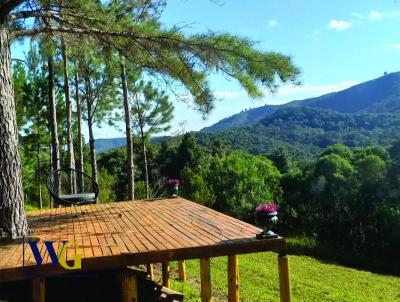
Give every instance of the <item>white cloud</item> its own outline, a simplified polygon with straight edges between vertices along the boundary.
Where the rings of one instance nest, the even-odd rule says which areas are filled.
[[[332,29],[340,31],[343,31],[348,29],[352,27],[352,23],[348,21],[341,20],[337,20],[333,19],[335,20],[331,20],[329,24],[329,28]]]
[[[368,19],[375,21],[378,21],[386,19],[389,20],[395,20],[400,18],[400,10],[389,11],[383,12],[375,10],[372,10],[369,12]]]
[[[228,90],[230,91],[224,90],[218,90],[213,93],[216,98],[220,98],[224,99],[227,98],[234,99],[242,97],[246,95],[244,91],[245,90]]]
[[[389,43],[384,45],[386,46],[384,47],[394,49],[400,51],[400,43]]]
[[[375,10],[371,10],[369,14],[369,18],[373,20],[381,20],[383,18],[383,14],[380,12]]]
[[[279,23],[275,20],[269,20],[268,23],[268,27],[272,28],[273,27],[277,26],[278,24]]]

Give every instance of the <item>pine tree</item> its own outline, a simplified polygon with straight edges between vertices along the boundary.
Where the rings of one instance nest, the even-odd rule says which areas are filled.
[[[149,198],[149,177],[146,142],[152,135],[167,131],[170,129],[170,123],[173,117],[173,106],[164,91],[159,91],[155,88],[154,88],[150,82],[146,84],[143,81],[139,83],[135,89],[133,112],[134,120],[133,126],[137,131],[141,140],[145,171],[146,191],[147,198]]]

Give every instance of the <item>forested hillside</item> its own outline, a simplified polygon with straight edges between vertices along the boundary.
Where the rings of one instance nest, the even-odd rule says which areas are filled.
[[[392,112],[400,109],[400,72],[394,72],[383,76],[373,80],[362,83],[341,91],[327,94],[321,96],[303,100],[297,100],[281,105],[268,105],[243,111],[230,117],[226,118],[211,126],[203,129],[203,131],[220,131],[229,129],[233,127],[246,126],[257,123],[264,118],[275,113],[277,111],[284,108],[301,107],[307,106],[333,110],[345,113],[352,113],[365,111],[378,113],[379,112]]]
[[[208,146],[215,140],[219,140],[233,148],[245,150],[253,154],[268,154],[283,146],[302,157],[313,157],[324,148],[335,143],[341,143],[350,147],[380,145],[387,146],[400,137],[400,114],[396,112],[374,113],[365,112],[355,113],[343,113],[331,110],[312,107],[298,107],[296,108],[284,108],[265,118],[253,125],[233,128],[227,130],[214,132],[202,132],[196,133],[199,143]]]
[[[300,158],[314,157],[326,147],[339,142],[350,147],[379,145],[388,146],[395,141],[400,138],[400,95],[400,72],[395,73],[387,74],[377,79],[363,83],[342,91],[300,101],[295,101],[279,106],[265,106],[244,111],[221,121],[195,134],[198,142],[205,146],[211,146],[216,139],[234,149],[241,149],[253,154],[270,154],[281,147],[286,148]],[[119,147],[121,143],[115,144],[107,139],[96,143],[103,150]]]

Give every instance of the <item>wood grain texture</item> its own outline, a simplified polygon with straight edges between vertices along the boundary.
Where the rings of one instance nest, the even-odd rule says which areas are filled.
[[[238,302],[240,301],[239,290],[239,269],[238,256],[236,255],[229,255],[228,258],[228,302]]]
[[[170,267],[169,262],[163,262],[162,265],[162,285],[167,288],[169,288],[171,287],[170,274]]]
[[[210,258],[200,258],[200,272],[201,292],[201,301],[204,302],[211,302],[212,300],[211,276],[210,265]]]
[[[56,252],[60,246],[59,242],[65,240],[77,242],[78,246],[71,245],[67,252],[67,261],[72,262],[76,254],[83,254],[82,267],[83,271],[112,268],[120,268],[132,265],[167,262],[171,261],[233,255],[266,251],[286,252],[285,238],[262,240],[255,239],[255,235],[262,230],[258,228],[182,198],[120,202],[116,203],[52,209],[28,212],[27,216],[31,231],[30,238],[40,239],[38,246],[43,258],[43,264],[39,268],[28,245],[23,246],[21,241],[0,245],[0,281],[10,281],[31,278],[41,274],[46,276],[69,273],[60,267],[51,265],[51,260],[43,243],[44,240],[53,240]],[[23,269],[23,258],[26,262]]]
[[[278,255],[279,280],[280,286],[280,301],[283,302],[290,302],[292,301],[291,294],[290,276],[289,263],[288,256]]]

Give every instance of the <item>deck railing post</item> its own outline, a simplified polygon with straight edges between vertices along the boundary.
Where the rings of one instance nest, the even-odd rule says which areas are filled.
[[[210,258],[201,258],[200,260],[200,264],[201,284],[201,301],[204,302],[211,302],[212,300],[211,285],[210,262]]]
[[[290,302],[292,301],[291,297],[290,276],[289,261],[287,256],[285,255],[280,254],[278,257],[279,278],[280,288],[280,301],[283,302]]]
[[[32,279],[32,301],[35,302],[45,302],[45,278],[36,278]]]
[[[180,260],[179,262],[178,260],[178,265],[179,279],[181,282],[185,282],[186,280],[186,265],[185,260]]]
[[[121,301],[124,302],[138,302],[138,295],[137,278],[136,274],[132,272],[128,271],[125,271],[121,273]]]
[[[239,273],[238,256],[236,255],[229,255],[228,258],[228,302],[239,302]]]
[[[150,278],[151,281],[154,281],[154,268],[153,264],[147,264],[146,267],[147,273]]]
[[[163,262],[162,265],[162,285],[165,287],[169,288],[171,287],[170,282],[170,267],[169,262]]]

